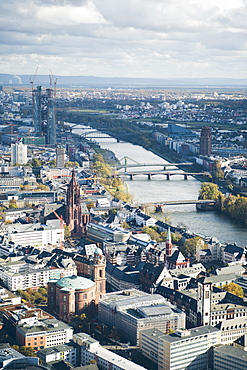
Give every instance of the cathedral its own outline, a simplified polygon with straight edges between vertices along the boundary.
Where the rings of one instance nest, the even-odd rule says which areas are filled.
[[[68,227],[69,225],[69,229],[71,232],[71,236],[74,237],[81,236],[82,234],[82,216],[81,209],[80,190],[80,186],[77,181],[75,176],[75,172],[73,169],[72,173],[72,177],[67,189],[66,202],[66,223]]]

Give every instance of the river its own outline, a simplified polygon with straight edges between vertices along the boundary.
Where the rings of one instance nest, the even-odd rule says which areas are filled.
[[[166,206],[164,213],[160,218],[167,217],[172,224],[186,227],[190,231],[210,237],[217,237],[217,239],[224,242],[235,243],[240,246],[246,246],[247,242],[247,226],[237,224],[233,222],[228,218],[215,212],[197,212],[195,205],[179,205],[177,206]],[[125,180],[129,191],[132,195],[135,202],[156,202],[168,200],[192,200],[197,199],[201,183],[190,175],[186,181],[182,175],[172,176],[170,180],[166,180],[163,175],[155,175],[152,180],[148,180],[147,176],[139,175],[130,180],[127,176]],[[126,156],[139,163],[159,163],[163,164],[169,163],[156,155],[140,146],[125,142],[118,142],[113,138],[110,137],[106,138],[99,138],[95,139],[103,148],[111,150],[119,160]],[[75,134],[81,134],[83,130],[78,126],[72,130]],[[177,171],[182,172],[174,167],[171,172]],[[134,168],[135,172],[144,168]],[[147,171],[150,167],[144,167]],[[155,171],[160,167],[154,167]],[[135,163],[129,160],[129,163]]]

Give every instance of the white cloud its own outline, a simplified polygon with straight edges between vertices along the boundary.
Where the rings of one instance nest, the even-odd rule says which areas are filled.
[[[39,73],[46,73],[51,67],[55,74],[81,74],[103,76],[170,77],[182,76],[187,77],[193,72],[196,76],[217,76],[246,77],[246,27],[247,5],[245,0],[123,0],[21,0],[10,0],[0,3],[0,67],[3,72],[28,73],[40,65]]]

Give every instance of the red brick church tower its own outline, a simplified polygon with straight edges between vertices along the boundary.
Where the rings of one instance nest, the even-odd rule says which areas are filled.
[[[75,176],[75,172],[73,169],[72,173],[72,177],[67,189],[66,202],[66,223],[69,228],[72,237],[78,237],[82,236],[82,214],[81,207],[80,190],[80,186],[77,181]]]

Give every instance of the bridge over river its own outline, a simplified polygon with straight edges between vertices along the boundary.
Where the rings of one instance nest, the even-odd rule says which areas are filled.
[[[132,172],[134,171],[128,172],[118,173],[118,176],[122,177],[123,176],[129,176],[129,180],[133,180],[135,176],[140,175],[146,175],[149,181],[150,180],[151,180],[153,176],[158,175],[164,175],[165,179],[168,180],[173,176],[179,175],[184,177],[184,181],[188,179],[188,176],[193,176],[200,175],[207,176],[211,175],[207,172],[198,172],[194,173],[190,172],[182,172],[178,171],[174,172],[161,171],[159,170],[155,171],[152,171],[148,170],[150,171],[140,171]]]
[[[207,200],[202,200],[196,199],[198,200],[180,200],[168,201],[150,202],[140,203],[137,205],[142,206],[148,206],[171,205],[175,205],[194,204],[203,204],[214,205],[216,201],[211,199]]]

